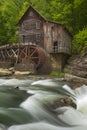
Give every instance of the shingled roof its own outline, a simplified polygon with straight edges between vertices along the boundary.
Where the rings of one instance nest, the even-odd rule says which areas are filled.
[[[65,25],[52,21],[49,20],[42,16],[36,9],[31,6],[29,6],[23,15],[18,22],[18,25],[21,24],[21,23],[25,17],[26,14],[31,10],[32,10],[44,21],[52,23],[63,26],[63,27],[69,34],[69,35],[73,36],[72,35],[69,31],[65,26]]]

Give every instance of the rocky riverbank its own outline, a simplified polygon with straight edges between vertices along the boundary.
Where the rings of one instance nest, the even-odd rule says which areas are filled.
[[[65,72],[69,72],[70,74],[78,76],[78,77],[87,78],[87,53],[83,54],[85,55],[80,55],[76,56],[72,59],[70,59],[68,64],[65,69]]]
[[[18,71],[14,69],[14,67],[7,69],[0,68],[0,77],[4,77],[13,78],[18,78],[19,79],[24,78],[28,78],[32,80],[40,80],[50,78],[50,76],[48,75],[38,75],[36,74],[32,71]]]
[[[0,76],[9,76],[16,75],[14,76],[18,75],[22,76],[20,75],[28,75],[32,72],[28,71],[25,71],[21,72],[23,71],[18,71],[14,70],[14,68],[5,69],[1,68],[0,69]]]
[[[65,75],[63,78],[63,80],[69,81],[74,83],[81,84],[87,84],[87,53],[86,53],[83,55],[74,56],[76,57],[72,59],[72,58],[70,59],[67,66],[66,66],[64,71]],[[0,68],[0,76],[3,77],[1,76],[14,77],[20,77],[27,76],[32,79],[40,80],[42,78],[46,79],[47,78],[55,78],[50,75],[35,75],[34,72],[30,71],[18,71],[14,69],[14,67],[11,68],[7,69],[4,69]],[[58,78],[57,76],[56,78]]]
[[[75,56],[72,60],[72,57],[69,61],[68,64],[65,68],[65,70],[64,70],[66,74],[65,73],[65,78],[66,80],[70,80],[76,82],[80,82],[86,84],[87,84],[87,53],[83,54],[85,55],[81,55]]]
[[[33,72],[29,71],[17,71],[13,69],[15,68],[4,69],[0,68],[0,77],[11,77],[9,78],[17,77],[15,78],[28,77],[30,79],[38,80],[50,78],[58,78],[60,77],[56,77],[49,75],[35,75]],[[75,75],[68,72],[67,74],[66,72],[63,78],[62,77],[59,79],[66,81],[71,82],[75,84],[75,83],[80,84],[81,87],[81,84],[87,84],[87,78],[80,77]]]

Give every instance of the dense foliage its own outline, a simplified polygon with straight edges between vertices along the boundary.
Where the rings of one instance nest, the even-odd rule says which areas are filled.
[[[74,36],[72,44],[73,44],[73,53],[76,54],[82,53],[85,54],[83,53],[87,51],[87,28],[83,29],[82,31],[78,31],[80,32],[75,35]]]
[[[73,52],[75,53],[77,52],[78,54],[81,50],[82,52],[87,49],[87,27],[86,29],[87,23],[87,1],[85,0],[0,0],[0,44],[4,44],[17,42],[18,38],[16,31],[18,30],[17,23],[20,18],[24,13],[26,9],[27,9],[29,5],[31,5],[35,8],[46,18],[50,20],[55,21],[59,23],[65,24],[65,25],[69,30],[72,33],[73,37]]]

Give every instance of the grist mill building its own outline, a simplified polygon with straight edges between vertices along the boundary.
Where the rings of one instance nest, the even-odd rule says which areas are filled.
[[[21,43],[18,47],[16,46],[10,47],[10,50],[7,46],[5,51],[1,49],[0,53],[0,57],[7,57],[4,59],[9,59],[9,54],[11,58],[12,54],[13,55],[15,59],[14,60],[14,67],[15,65],[17,69],[23,68],[23,67],[27,69],[32,68],[31,66],[39,73],[45,73],[51,72],[51,70],[63,71],[63,69],[67,61],[67,59],[71,53],[71,41],[72,37],[70,33],[66,28],[64,25],[53,22],[46,19],[41,15],[40,15],[38,11],[37,11],[32,7],[30,6],[26,11],[19,21],[18,23],[19,29],[19,42],[24,44],[22,45]],[[18,48],[18,52],[17,50]],[[3,54],[5,55],[2,55]]]
[[[42,16],[33,8],[30,6],[26,11],[19,21],[18,23],[19,27],[20,42],[30,45],[35,45],[40,47],[44,49],[47,54],[49,54],[49,58],[51,59],[50,65],[52,65],[53,69],[58,69],[58,71],[62,71],[66,62],[67,58],[71,53],[71,41],[72,37],[70,33],[66,28],[64,25],[53,22],[47,20]]]

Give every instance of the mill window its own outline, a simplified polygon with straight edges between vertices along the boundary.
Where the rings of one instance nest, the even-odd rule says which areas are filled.
[[[36,23],[36,29],[40,29],[41,25],[41,23],[42,22],[38,21]]]
[[[41,35],[40,34],[36,34],[36,41],[39,42],[40,42],[41,38]]]
[[[56,53],[58,52],[58,42],[56,40],[53,44],[53,52]]]
[[[33,16],[33,12],[31,12],[33,11],[29,12],[29,16]]]

